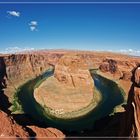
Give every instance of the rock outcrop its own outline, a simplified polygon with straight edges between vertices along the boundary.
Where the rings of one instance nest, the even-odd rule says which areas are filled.
[[[36,135],[37,138],[41,138],[39,137],[44,138],[49,137],[46,139],[50,139],[48,138],[52,139],[52,138],[56,139],[56,138],[60,140],[61,138],[61,140],[65,138],[65,136],[62,132],[55,128],[41,128],[34,126],[27,126],[34,131]]]
[[[29,137],[28,131],[27,133],[26,130],[22,127],[15,123],[15,121],[5,113],[1,111],[0,112],[0,138],[3,137]]]
[[[123,56],[119,55],[121,56],[114,56],[116,55],[113,56],[108,58],[108,57],[105,58],[100,62],[99,67],[100,71],[104,73],[109,73],[107,74],[113,75],[117,77],[117,79],[121,79],[125,81],[131,81],[132,74],[132,70],[139,64],[139,60],[137,57],[136,59],[128,57]]]
[[[131,81],[132,73],[131,71],[122,71],[122,77],[120,77],[121,79],[127,81]]]
[[[127,104],[126,109],[126,111],[124,115],[124,120],[122,120],[123,123],[121,133],[120,135],[123,136],[129,136],[133,139],[135,136],[135,139],[139,139],[140,137],[140,64],[138,67],[133,70],[133,74],[131,79],[133,83],[129,92]]]
[[[140,67],[138,67],[135,72],[135,83],[138,84],[136,85],[140,87]]]
[[[66,86],[76,88],[87,89],[93,91],[93,80],[88,69],[87,63],[85,61],[80,55],[64,55],[59,61],[56,65],[55,68],[54,76],[58,81]]]
[[[134,108],[134,116],[135,126],[135,130],[136,136],[140,138],[140,66],[136,69],[135,74],[135,84],[136,84],[134,88],[134,97],[132,101],[132,104]]]
[[[117,63],[118,62],[112,59],[106,59],[102,62],[104,63],[100,65],[99,69],[104,72],[108,72],[109,70],[110,73],[114,73],[117,72],[118,68]]]
[[[16,137],[25,138],[29,138],[30,136],[30,135],[27,131],[26,129],[21,126],[17,124],[16,123],[13,119],[13,118],[9,116],[5,113],[1,111],[0,112],[0,119],[1,117],[0,126],[0,139],[3,138],[7,137],[11,138],[15,138],[16,140]],[[54,138],[59,138],[63,139],[65,136],[62,132],[55,128],[41,128],[34,126],[28,126],[28,128],[30,128],[33,132],[36,138],[40,137],[43,138],[41,137],[47,138],[45,137]]]
[[[140,87],[135,87],[134,90],[134,99],[132,103],[132,104],[134,108],[134,118],[135,126],[134,124],[135,128],[134,126],[135,136],[136,136],[140,138]]]

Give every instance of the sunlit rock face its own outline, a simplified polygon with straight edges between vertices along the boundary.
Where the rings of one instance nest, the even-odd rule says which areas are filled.
[[[67,86],[75,88],[83,88],[89,90],[93,90],[93,80],[88,69],[87,63],[85,61],[81,56],[77,55],[64,55],[59,61],[56,65],[55,68],[54,76],[58,81],[66,86]]]
[[[15,123],[15,121],[5,113],[1,111],[0,112],[0,119],[1,117],[0,126],[0,140],[2,136],[3,137],[9,137],[10,140],[10,137],[29,137],[28,131],[27,133],[24,128]]]
[[[135,75],[135,82],[139,87],[140,85],[140,68],[139,66],[136,70]]]
[[[118,71],[117,61],[116,61],[112,59],[105,59],[102,64],[101,64],[99,68],[100,68],[100,70],[104,72],[109,71],[112,73],[114,73]]]
[[[126,136],[131,136],[133,140],[133,137],[140,137],[140,85],[139,87],[140,79],[140,67],[138,67],[134,69],[132,73],[133,73],[131,81],[133,82],[129,92],[127,103],[126,109],[125,118],[123,121],[125,122],[122,128],[123,128],[122,131],[123,133],[122,134]],[[137,140],[137,138],[135,139]]]
[[[136,134],[139,138],[140,136],[140,67],[138,67],[135,72],[135,80],[136,86],[134,88],[134,98],[132,104],[134,108],[134,113],[135,125],[136,129],[135,127],[136,131],[135,129],[136,133]]]
[[[132,72],[130,71],[122,71],[122,75],[121,79],[126,81],[130,81],[132,76]]]

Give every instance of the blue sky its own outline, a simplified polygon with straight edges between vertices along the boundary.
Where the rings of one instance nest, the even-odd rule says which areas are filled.
[[[0,41],[0,52],[17,49],[71,49],[94,50],[101,50],[126,51],[134,51],[134,53],[140,53],[139,49],[140,43],[140,4],[91,4],[82,4],[77,4],[0,4],[0,30],[1,34]]]

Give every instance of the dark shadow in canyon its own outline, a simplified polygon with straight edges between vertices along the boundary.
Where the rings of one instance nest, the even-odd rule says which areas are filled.
[[[110,116],[110,115],[107,116],[103,118],[96,121],[95,122],[92,129],[90,130],[86,129],[88,130],[84,130],[79,132],[70,131],[72,132],[64,131],[63,130],[64,134],[65,134],[70,137],[78,137],[76,136],[83,137],[96,137],[97,140],[97,138],[100,139],[100,138],[97,137],[117,137],[120,129],[121,124],[121,120],[123,117],[123,113],[115,113],[115,114]],[[65,139],[67,140],[67,138]]]
[[[132,106],[132,102],[134,102],[134,96],[135,92],[134,89],[135,87],[139,87],[135,82],[135,73],[138,67],[140,67],[140,63],[138,66],[137,64],[137,67],[132,70],[132,75],[131,80],[132,84],[130,89],[128,95],[127,105],[123,107],[125,108],[125,110],[122,121],[121,130],[119,135],[122,136],[127,136],[125,137],[131,136],[131,134],[136,137],[137,137],[137,135],[134,128],[135,127],[135,123],[134,114],[135,114],[133,104]],[[133,135],[132,133],[133,131]]]
[[[0,109],[5,112],[5,113],[10,114],[10,111],[8,109],[11,105],[8,100],[8,98],[4,93],[4,89],[7,87],[6,82],[7,77],[6,68],[5,62],[3,58],[1,56],[0,59]]]
[[[24,115],[11,115],[11,110],[10,112],[9,108],[11,105],[11,103],[9,101],[7,96],[5,95],[4,91],[5,87],[6,89],[7,87],[6,81],[8,80],[6,69],[6,65],[4,60],[3,57],[0,57],[0,110],[4,112],[9,116],[12,116],[15,121],[19,123],[18,124],[23,121],[24,124],[24,121],[26,122],[25,124],[26,124],[25,127],[26,131],[30,134],[29,135],[33,137],[36,136],[36,133],[33,132],[32,129],[31,129],[27,127],[26,126],[27,124],[31,124],[32,121],[28,119],[28,116]],[[35,140],[35,138],[30,138],[33,140]],[[18,138],[16,139],[20,139],[22,138]],[[32,124],[34,124],[33,122]],[[21,125],[23,126],[25,126],[23,125]]]

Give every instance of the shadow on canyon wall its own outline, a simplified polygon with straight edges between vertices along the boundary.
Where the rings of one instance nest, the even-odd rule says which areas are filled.
[[[6,114],[11,115],[11,111],[9,109],[10,106],[12,105],[9,101],[7,96],[5,95],[4,90],[7,86],[6,82],[8,79],[6,69],[6,65],[4,60],[3,57],[0,57],[0,110],[1,110],[6,113]],[[23,123],[21,124],[27,124],[31,125],[31,121],[29,119],[27,122],[27,118],[30,116],[26,115],[21,115],[23,114],[19,115],[14,115],[14,114],[12,115],[16,122],[18,122],[20,125],[21,119]]]
[[[11,105],[8,100],[8,97],[4,94],[4,90],[7,86],[6,83],[7,75],[6,70],[6,66],[3,58],[1,56],[0,59],[0,109],[5,112],[5,113],[10,114],[10,111],[8,109]]]
[[[132,76],[131,80],[132,84],[130,89],[129,92],[128,97],[127,104],[128,105],[124,106],[125,110],[122,121],[121,130],[119,135],[122,136],[124,136],[137,137],[137,133],[136,130],[134,114],[135,114],[134,108],[132,104],[133,103],[135,99],[134,100],[135,93],[134,89],[135,87],[139,87],[140,88],[135,81],[135,73],[138,67],[140,67],[140,63],[137,67],[132,70]]]
[[[4,112],[9,116],[11,116],[11,112],[8,108],[12,105],[11,104],[9,101],[7,96],[5,95],[4,90],[7,86],[6,81],[8,79],[6,71],[6,65],[4,60],[3,57],[0,57],[0,110]],[[28,120],[26,116],[27,115],[18,115],[20,116],[16,115],[18,116],[14,115],[16,116],[13,115],[14,120],[17,122],[22,122],[23,120],[27,123],[26,124],[30,123],[26,120]],[[32,129],[31,129],[27,127],[25,127],[26,131],[28,131],[28,133],[31,134],[29,135],[33,137],[37,134],[33,132]],[[30,138],[33,140],[35,140],[35,138]],[[16,138],[19,139],[21,138]]]

